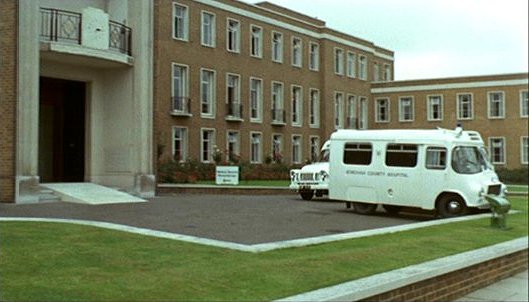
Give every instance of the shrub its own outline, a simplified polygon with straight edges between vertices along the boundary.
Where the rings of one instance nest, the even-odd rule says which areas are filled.
[[[529,181],[528,177],[529,177],[528,169],[526,166],[525,168],[513,169],[497,168],[496,171],[501,181],[508,184],[523,184],[527,185]]]

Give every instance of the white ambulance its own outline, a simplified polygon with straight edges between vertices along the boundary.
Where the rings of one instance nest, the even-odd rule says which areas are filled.
[[[329,195],[331,199],[345,201],[348,207],[352,204],[355,211],[364,214],[372,214],[380,203],[387,212],[397,213],[404,207],[413,207],[436,211],[440,217],[450,217],[464,215],[471,208],[488,208],[489,204],[484,197],[487,194],[504,196],[506,186],[502,184],[489,161],[483,141],[479,133],[474,131],[465,131],[459,127],[454,130],[441,129],[431,130],[338,130],[331,135],[330,144],[330,164]]]
[[[320,156],[318,162],[304,166],[300,169],[294,169],[290,171],[291,183],[289,188],[298,192],[304,200],[311,200],[315,194],[315,196],[320,197],[328,194],[329,166],[329,148],[330,142],[328,141],[324,143],[321,149]]]

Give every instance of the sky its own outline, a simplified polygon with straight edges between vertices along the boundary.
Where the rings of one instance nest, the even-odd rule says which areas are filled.
[[[319,19],[325,22],[327,27],[367,40],[380,47],[395,51],[395,80],[421,79],[528,72],[528,13],[528,0],[266,0],[273,3]],[[260,2],[255,0],[242,0],[248,3]]]

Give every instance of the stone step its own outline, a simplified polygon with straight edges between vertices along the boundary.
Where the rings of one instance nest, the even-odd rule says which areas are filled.
[[[68,202],[90,204],[106,204],[123,203],[146,202],[146,200],[133,196],[127,193],[92,183],[46,183],[40,185],[46,190],[50,190],[64,202]]]

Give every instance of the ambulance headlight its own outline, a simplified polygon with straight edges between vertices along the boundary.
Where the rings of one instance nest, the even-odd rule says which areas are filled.
[[[486,194],[485,189],[483,188],[481,188],[478,194],[480,198],[481,196],[481,198],[484,197]]]
[[[321,172],[320,170],[320,177],[322,181],[324,181],[328,179],[329,175],[327,172],[322,170]]]
[[[296,180],[296,174],[298,174],[294,171],[291,171],[290,174],[291,180],[294,181]]]

